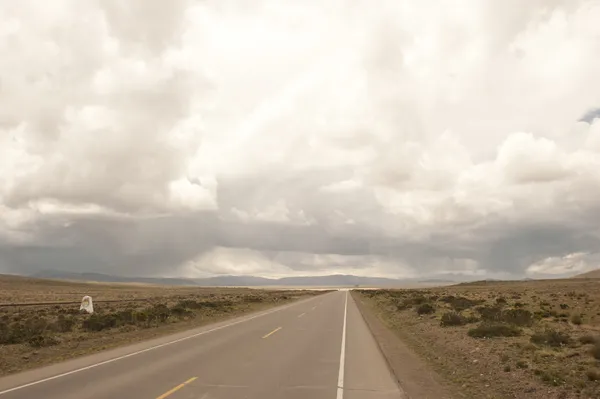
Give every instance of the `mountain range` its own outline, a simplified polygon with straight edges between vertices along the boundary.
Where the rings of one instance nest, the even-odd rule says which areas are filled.
[[[268,278],[244,275],[239,276],[227,275],[205,278],[173,278],[151,277],[125,277],[99,273],[75,272],[70,272],[54,270],[45,270],[34,274],[29,277],[49,279],[121,283],[140,283],[161,285],[218,287],[229,286],[251,286],[258,287],[281,286],[301,286],[312,287],[321,286],[325,287],[346,286],[363,286],[386,287],[398,286],[409,283],[446,284],[454,283],[462,280],[456,279],[433,278],[427,279],[396,279],[347,275],[305,276],[276,278]]]
[[[71,272],[55,270],[44,270],[29,276],[37,278],[63,280],[100,282],[113,283],[138,283],[160,285],[185,286],[216,287],[234,286],[241,287],[328,287],[345,286],[380,287],[398,287],[412,284],[443,285],[461,283],[471,283],[477,279],[472,276],[460,274],[447,274],[425,278],[396,279],[377,277],[367,277],[341,274],[321,276],[305,276],[274,278],[268,278],[246,275],[225,275],[206,278],[178,278],[156,277],[129,277],[98,273],[86,272]],[[570,278],[600,278],[600,268],[589,272],[577,275]],[[525,278],[524,280],[533,280],[530,278]],[[492,278],[486,281],[494,281]]]
[[[585,273],[579,274],[571,278],[585,279],[586,278],[600,278],[600,269],[596,269]]]

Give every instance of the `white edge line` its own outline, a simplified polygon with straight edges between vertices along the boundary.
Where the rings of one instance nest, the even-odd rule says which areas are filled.
[[[345,360],[346,340],[347,311],[348,295],[348,291],[346,291],[344,310],[344,318],[342,334],[342,338],[341,347],[339,368],[337,388],[337,399],[343,399],[344,379]]]
[[[298,316],[296,317],[300,318],[303,317],[306,313],[303,313]]]
[[[0,395],[2,395],[29,387],[77,373],[91,369],[127,358],[131,357],[160,348],[184,341],[238,324],[286,309],[290,307],[298,304],[298,302],[279,308],[275,309],[256,315],[241,319],[225,325],[220,326],[188,336],[164,343],[114,358],[110,359],[84,367],[50,377],[35,381],[2,391],[0,391]]]

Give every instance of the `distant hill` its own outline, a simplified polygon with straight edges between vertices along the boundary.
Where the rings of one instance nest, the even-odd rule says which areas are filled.
[[[596,269],[585,273],[579,274],[575,276],[571,277],[572,278],[578,279],[589,278],[600,278],[600,269]]]
[[[311,276],[287,277],[275,279],[252,276],[235,276],[227,275],[208,278],[191,279],[183,278],[159,278],[137,277],[127,277],[96,273],[83,273],[49,270],[36,273],[30,276],[37,278],[64,280],[125,283],[141,283],[163,285],[215,287],[224,286],[252,286],[256,287],[299,286],[313,287],[320,286],[346,286],[389,287],[400,286],[407,282],[417,282],[417,279],[402,280],[374,277],[365,277],[350,275]]]
[[[50,270],[46,270],[31,275],[30,277],[46,279],[100,282],[123,283],[140,283],[162,285],[189,286],[197,285],[194,280],[181,278],[158,278],[136,277],[127,277],[110,275],[98,273],[82,273]]]

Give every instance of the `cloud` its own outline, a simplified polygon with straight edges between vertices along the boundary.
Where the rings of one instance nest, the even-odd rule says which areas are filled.
[[[27,1],[0,5],[0,226],[0,271],[28,273],[45,268],[110,272],[133,275],[202,275],[229,273],[273,276],[343,272],[405,277],[460,273],[479,276],[515,277],[564,270],[547,264],[572,263],[573,254],[593,254],[600,241],[600,155],[600,119],[595,118],[600,101],[600,27],[600,5],[592,0],[512,1],[384,1],[375,9],[367,2],[261,0],[250,3],[182,0],[165,4],[143,1],[87,3],[55,2],[51,8]]]
[[[526,271],[529,275],[537,276],[541,275],[562,276],[569,275],[575,273],[583,273],[592,270],[597,269],[600,264],[600,255],[581,252],[579,253],[574,253],[559,257],[548,257],[529,266]]]

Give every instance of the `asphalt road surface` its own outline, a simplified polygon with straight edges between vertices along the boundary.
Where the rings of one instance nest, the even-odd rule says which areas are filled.
[[[189,331],[7,377],[0,379],[0,399],[168,399],[396,399],[405,397],[392,376],[385,361],[348,291],[337,291],[266,311]]]

